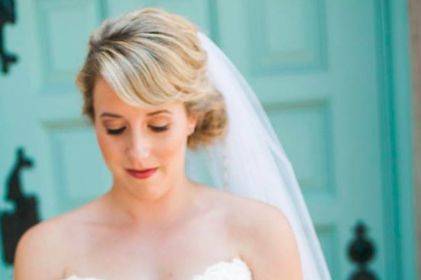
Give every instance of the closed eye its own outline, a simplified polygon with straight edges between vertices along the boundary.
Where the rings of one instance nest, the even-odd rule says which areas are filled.
[[[107,129],[107,133],[111,135],[118,135],[120,134],[124,131],[126,127],[121,127],[123,128],[113,129]]]
[[[122,134],[126,127],[121,127],[123,128],[113,129],[107,129],[107,134],[112,135],[117,135]],[[167,130],[169,126],[170,125],[165,125],[167,126],[149,126],[151,130],[155,131],[156,132],[162,132]]]
[[[162,132],[167,130],[169,126],[167,125],[165,126],[149,126],[153,131],[158,132]]]

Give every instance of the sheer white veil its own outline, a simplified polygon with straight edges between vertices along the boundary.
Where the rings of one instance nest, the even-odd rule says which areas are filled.
[[[331,279],[313,224],[292,167],[272,127],[266,114],[253,90],[237,69],[218,47],[204,33],[198,32],[199,39],[208,56],[208,76],[211,81],[224,97],[227,106],[228,122],[228,132],[225,138],[202,150],[206,157],[205,161],[209,168],[209,173],[216,184],[233,193],[262,201],[280,208],[287,218],[295,234],[298,244],[303,274],[304,279]],[[189,151],[187,156],[188,172],[194,172],[194,152]]]

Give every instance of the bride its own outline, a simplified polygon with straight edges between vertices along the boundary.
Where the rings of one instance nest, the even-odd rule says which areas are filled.
[[[255,95],[236,69],[213,42],[192,23],[180,16],[155,8],[144,8],[105,22],[90,37],[88,54],[76,81],[83,94],[83,112],[92,122],[103,158],[114,179],[110,190],[82,207],[43,222],[31,228],[20,239],[15,257],[14,280],[54,279],[81,280],[143,279],[230,280],[331,279],[309,215],[291,167]],[[195,154],[203,150],[208,156],[206,160],[216,187],[207,186],[190,178],[186,165],[194,168]]]

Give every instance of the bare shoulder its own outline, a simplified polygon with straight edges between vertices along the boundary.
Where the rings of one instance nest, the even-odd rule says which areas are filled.
[[[44,221],[37,224],[28,229],[19,240],[15,254],[14,265],[14,280],[27,279],[58,279],[60,273],[62,268],[61,263],[62,265],[63,248],[66,243],[66,239],[63,230],[61,219],[53,218],[54,219]]]
[[[224,209],[227,217],[227,221],[234,232],[237,231],[242,235],[249,233],[257,233],[254,231],[261,231],[270,230],[271,225],[288,232],[291,228],[287,218],[279,208],[258,200],[237,195],[226,191],[214,189],[213,193],[219,204],[218,206]]]
[[[242,197],[223,191],[220,195],[223,199],[227,212],[227,219],[233,239],[237,241],[240,252],[251,268],[255,279],[301,279],[301,266],[296,239],[290,224],[287,218],[280,208],[271,205],[254,199]]]
[[[14,280],[33,279],[61,279],[64,266],[72,255],[72,251],[77,243],[74,239],[76,235],[74,233],[78,218],[87,211],[87,207],[85,206],[57,216],[43,221],[31,227],[20,237],[15,254],[14,265]]]

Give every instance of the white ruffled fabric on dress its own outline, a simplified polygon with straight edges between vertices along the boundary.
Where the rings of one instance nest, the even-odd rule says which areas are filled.
[[[70,276],[62,280],[101,280],[103,279],[93,278],[92,277],[86,278],[87,277],[83,278],[77,277],[76,275],[71,275],[73,276]]]
[[[235,258],[230,262],[220,262],[211,266],[207,268],[205,272],[201,275],[194,276],[192,280],[252,280],[251,272],[248,266],[239,258]]]

